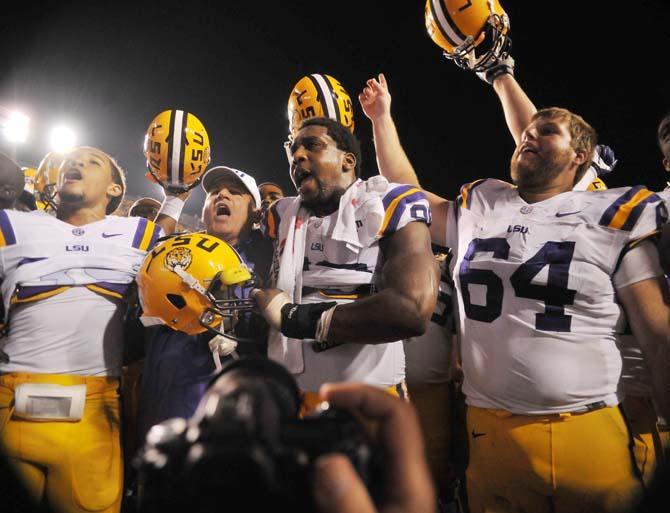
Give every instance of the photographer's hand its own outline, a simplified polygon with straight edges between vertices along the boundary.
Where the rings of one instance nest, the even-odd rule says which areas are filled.
[[[321,395],[334,406],[351,411],[364,419],[378,423],[378,442],[385,451],[388,465],[388,483],[385,492],[385,502],[377,509],[369,495],[365,486],[346,456],[338,454],[325,455],[318,459],[315,468],[313,491],[319,513],[427,513],[435,511],[435,494],[424,454],[424,447],[416,414],[411,406],[381,390],[367,385],[350,383],[324,385],[321,389]]]

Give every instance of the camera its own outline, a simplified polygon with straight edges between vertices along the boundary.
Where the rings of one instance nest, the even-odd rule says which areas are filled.
[[[174,511],[196,513],[223,510],[314,512],[315,508],[312,493],[311,475],[314,462],[320,455],[336,452],[346,455],[367,487],[373,500],[379,503],[384,485],[384,464],[382,451],[373,444],[362,424],[348,412],[322,404],[315,414],[300,418],[300,391],[291,374],[279,364],[265,358],[247,357],[230,362],[213,380],[191,419],[171,419],[153,427],[147,435],[145,446],[136,459],[138,474],[138,504],[140,513]]]

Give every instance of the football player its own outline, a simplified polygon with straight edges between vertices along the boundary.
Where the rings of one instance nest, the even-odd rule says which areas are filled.
[[[272,276],[276,289],[256,290],[254,297],[271,327],[268,355],[288,367],[305,393],[306,408],[317,403],[320,384],[333,381],[361,381],[394,390],[404,379],[404,355],[401,339],[422,334],[435,305],[438,279],[426,226],[430,221],[430,212],[422,193],[415,187],[391,184],[380,175],[365,181],[358,178],[361,164],[360,148],[356,137],[341,124],[328,118],[316,117],[304,121],[290,146],[291,178],[298,192],[298,197],[280,199],[270,207],[264,223],[266,232],[275,242]]]
[[[658,196],[641,187],[608,190],[593,195],[570,191],[587,170],[595,144],[595,131],[579,117],[563,109],[544,109],[534,115],[511,159],[511,175],[516,187],[496,180],[479,180],[464,187],[455,203],[426,192],[435,212],[431,232],[434,242],[451,247],[455,257],[451,267],[457,292],[461,342],[471,448],[468,481],[470,504],[474,511],[494,510],[501,497],[513,509],[543,510],[551,504],[569,509],[577,500],[607,511],[621,507],[639,490],[639,481],[630,466],[627,430],[617,407],[616,391],[622,360],[615,343],[622,307],[648,359],[659,404],[668,411],[664,346],[670,324],[670,308],[664,299],[665,285],[652,239],[665,215]],[[418,185],[415,174],[390,178]],[[560,453],[545,453],[540,448],[560,443]]]
[[[630,328],[625,328],[617,339],[622,356],[622,372],[619,385],[625,417],[631,433],[634,454],[637,466],[646,483],[649,483],[658,462],[664,462],[664,442],[660,439],[666,437],[667,429],[665,421],[659,415],[652,399],[649,372],[639,346],[630,332]],[[477,73],[478,77],[491,85],[500,100],[508,126],[516,144],[519,144],[523,131],[537,110],[522,88],[514,77],[514,60],[509,54],[506,58],[494,60],[492,66],[485,71]],[[602,190],[607,188],[599,177],[611,172],[617,162],[612,151],[608,146],[597,145],[591,165],[581,180],[575,185],[574,190]],[[659,127],[659,144],[662,144],[661,131]]]
[[[0,276],[2,280],[3,320],[7,334],[4,345],[8,359],[0,367],[0,436],[4,449],[37,500],[45,500],[55,509],[66,512],[119,511],[121,498],[122,474],[119,435],[118,377],[121,363],[124,298],[146,253],[161,234],[160,227],[145,219],[109,216],[121,202],[126,187],[123,169],[108,155],[97,148],[79,147],[66,154],[57,179],[58,207],[56,218],[41,211],[32,212],[0,211]]]

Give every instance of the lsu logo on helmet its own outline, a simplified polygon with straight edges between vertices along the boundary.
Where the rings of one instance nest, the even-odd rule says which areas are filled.
[[[235,288],[253,283],[252,274],[232,247],[222,240],[203,233],[193,233],[173,237],[156,246],[146,257],[137,276],[138,289],[145,324],[162,323],[174,329],[190,334],[197,334],[208,330],[221,334],[232,328],[232,320],[238,311],[249,311],[254,307],[251,299],[239,299],[236,295]]]
[[[144,153],[148,170],[147,178],[159,184],[163,187],[178,192],[186,192],[198,184],[211,159],[209,137],[203,124],[194,114],[180,110],[172,109],[161,112],[151,122],[146,132],[144,143]]]
[[[65,159],[65,155],[61,153],[50,152],[43,158],[38,167],[34,177],[33,192],[38,209],[48,211],[56,211],[57,207],[57,185],[59,170]]]
[[[429,35],[434,42],[443,49],[445,57],[453,61],[461,67],[477,72],[485,71],[494,64],[508,55],[510,44],[509,34],[510,28],[509,19],[498,0],[427,0],[425,8],[425,25]]]
[[[166,254],[165,259],[165,266],[174,271],[176,267],[179,267],[186,271],[190,267],[192,260],[192,254],[190,249],[183,247],[178,247],[171,250]]]
[[[353,105],[350,96],[340,82],[331,76],[323,74],[312,74],[303,77],[296,83],[291,92],[288,102],[288,114],[290,138],[295,137],[303,122],[312,117],[328,117],[339,122],[352,132],[354,131]]]

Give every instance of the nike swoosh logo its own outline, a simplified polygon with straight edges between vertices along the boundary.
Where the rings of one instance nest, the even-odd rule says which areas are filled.
[[[487,433],[476,433],[473,429],[471,433],[473,438],[477,438],[478,437],[483,436]]]
[[[562,217],[576,214],[582,211],[583,210],[579,210],[579,211],[570,212],[562,213],[556,213],[555,216],[558,217]]]
[[[124,234],[121,233],[109,233],[111,234],[105,233],[103,231],[102,236],[103,238],[107,238],[119,236]]]

